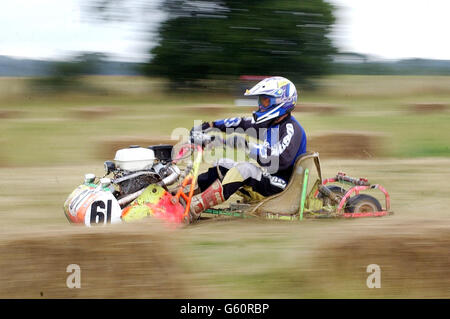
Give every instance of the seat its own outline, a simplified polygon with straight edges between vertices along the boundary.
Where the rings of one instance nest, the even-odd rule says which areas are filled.
[[[285,189],[281,192],[264,199],[249,210],[250,214],[262,215],[267,213],[289,215],[297,214],[299,212],[305,169],[308,168],[310,177],[309,177],[308,182],[307,195],[311,190],[314,183],[317,178],[322,179],[320,166],[319,153],[315,152],[308,152],[297,159],[295,163],[293,172],[289,182]]]

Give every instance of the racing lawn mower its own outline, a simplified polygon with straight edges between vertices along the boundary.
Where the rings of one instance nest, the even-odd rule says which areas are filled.
[[[281,192],[257,202],[244,196],[243,202],[229,204],[229,207],[220,209],[215,208],[207,210],[201,214],[223,215],[240,217],[257,216],[273,219],[301,220],[305,218],[345,218],[378,217],[393,214],[390,210],[390,197],[385,188],[378,184],[370,184],[366,178],[352,178],[341,172],[332,178],[322,179],[319,154],[315,152],[310,152],[298,158],[295,165],[293,174],[286,188]],[[376,197],[361,192],[370,192],[378,190],[384,197],[384,208]]]
[[[159,218],[175,225],[190,224],[189,208],[194,194],[205,147],[213,142],[214,136],[204,135],[200,140],[182,144],[176,153],[172,145],[158,145],[146,147],[132,146],[117,151],[114,160],[104,162],[105,174],[101,179],[92,174],[86,174],[84,183],[78,186],[69,196],[64,204],[64,212],[70,223],[89,226],[113,223],[130,222],[149,217]],[[231,216],[240,218],[253,217],[276,219],[301,220],[305,218],[345,218],[376,217],[391,214],[389,193],[380,185],[369,183],[367,179],[350,177],[341,172],[332,178],[322,179],[319,154],[311,151],[297,159],[292,176],[285,190],[270,197],[256,199],[246,195],[244,191],[239,192],[243,199],[224,207],[208,209],[201,214],[203,218],[212,218],[222,216]],[[380,191],[384,196],[384,208],[375,197],[362,192]],[[188,160],[185,168],[181,170],[181,162]]]

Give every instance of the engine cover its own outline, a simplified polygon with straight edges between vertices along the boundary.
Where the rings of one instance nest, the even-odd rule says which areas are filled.
[[[131,148],[121,149],[116,152],[114,160],[117,168],[128,171],[133,171],[146,170],[152,168],[155,161],[155,152],[151,149],[138,147]]]

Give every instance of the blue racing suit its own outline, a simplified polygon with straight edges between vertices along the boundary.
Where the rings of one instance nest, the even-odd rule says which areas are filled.
[[[257,125],[252,117],[240,117],[217,120],[212,123],[213,127],[223,132],[230,133],[234,131],[247,134],[258,139],[258,143],[249,143],[249,156],[257,161],[260,167],[249,162],[235,162],[229,159],[222,159],[217,162],[215,167],[211,168],[205,173],[199,175],[198,182],[201,192],[219,178],[223,184],[225,200],[243,186],[249,186],[255,191],[263,196],[269,196],[282,191],[286,186],[292,174],[294,165],[298,157],[306,153],[307,141],[305,131],[295,118],[290,114],[277,124],[261,124]]]

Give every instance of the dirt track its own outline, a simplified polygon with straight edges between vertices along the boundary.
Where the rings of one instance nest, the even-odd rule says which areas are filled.
[[[365,176],[374,182],[382,184],[390,191],[395,215],[391,217],[358,220],[308,221],[300,223],[257,221],[237,221],[207,222],[175,231],[169,230],[154,222],[92,229],[69,226],[63,215],[61,206],[67,194],[89,167],[26,168],[0,169],[0,178],[9,184],[2,184],[0,198],[2,223],[0,241],[0,298],[90,298],[94,297],[115,298],[242,298],[393,297],[450,297],[449,268],[450,235],[449,190],[446,179],[450,172],[450,159],[388,160],[365,161],[333,160],[321,161],[326,178],[342,170],[353,176]],[[370,289],[366,288],[367,264],[379,264],[382,271],[382,289]],[[66,285],[68,264],[79,264],[82,272],[82,289],[68,289]]]

